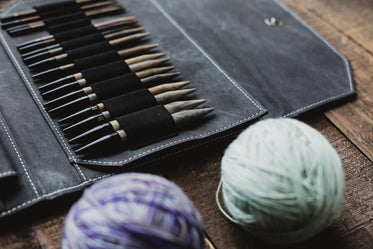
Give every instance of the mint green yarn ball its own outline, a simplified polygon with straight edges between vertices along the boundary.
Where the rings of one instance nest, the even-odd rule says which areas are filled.
[[[334,148],[322,134],[302,122],[292,119],[282,118],[284,119],[268,119],[257,123],[251,126],[239,135],[237,139],[230,144],[222,159],[222,170],[221,183],[224,204],[228,214],[223,211],[228,218],[240,225],[252,235],[267,242],[275,244],[290,244],[304,241],[312,237],[329,226],[340,216],[344,206],[344,174],[341,160]]]

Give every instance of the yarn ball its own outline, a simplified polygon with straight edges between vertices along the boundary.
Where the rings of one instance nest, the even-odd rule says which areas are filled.
[[[344,174],[340,158],[335,150],[325,137],[316,130],[301,122],[293,119],[284,118],[282,119],[268,119],[257,123],[251,126],[238,136],[238,138],[229,145],[222,159],[221,185],[224,203],[229,214],[218,204],[222,212],[230,219],[241,226],[254,236],[273,244],[290,244],[305,241],[332,224],[341,214],[344,204]]]
[[[67,249],[127,249],[131,248],[142,249],[148,248],[161,249],[202,249],[204,245],[204,235],[201,218],[199,212],[179,187],[164,178],[149,174],[129,173],[111,177],[100,182],[85,190],[83,196],[74,204],[69,212],[65,221],[62,243],[62,248]]]

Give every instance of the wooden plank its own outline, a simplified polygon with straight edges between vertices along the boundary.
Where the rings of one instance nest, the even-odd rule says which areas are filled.
[[[40,247],[37,239],[33,231],[30,227],[24,227],[22,228],[12,229],[9,231],[0,234],[0,248],[7,249],[39,249]]]
[[[327,0],[329,1],[321,0],[283,0],[287,5],[293,8],[301,9],[308,12],[312,15],[316,15],[320,19],[321,19],[339,32],[346,36],[350,40],[367,51],[371,53],[373,52],[373,33],[371,28],[371,24],[373,21],[373,2],[370,0]]]
[[[320,122],[316,120],[316,122],[312,121],[307,122],[312,126],[320,131],[332,144],[338,152],[342,160],[344,166],[346,187],[345,196],[346,200],[345,209],[343,215],[336,225],[335,228],[342,233],[345,238],[353,237],[360,233],[366,233],[367,235],[365,241],[369,241],[373,243],[373,230],[371,224],[370,224],[373,219],[373,180],[373,163],[366,157],[342,134],[333,126],[324,124],[328,121],[325,121]],[[353,242],[360,242],[357,240]]]
[[[352,67],[358,98],[354,101],[335,108],[325,113],[328,118],[335,125],[369,158],[373,161],[373,152],[372,148],[373,140],[373,78],[373,30],[371,26],[373,19],[373,1],[365,0],[357,0],[353,1],[347,0],[282,0],[344,55],[349,59]]]
[[[61,247],[62,232],[63,230],[64,222],[67,212],[63,212],[65,213],[55,215],[47,218],[38,222],[32,226],[33,229],[36,237],[39,243],[41,248],[56,249],[62,248]]]

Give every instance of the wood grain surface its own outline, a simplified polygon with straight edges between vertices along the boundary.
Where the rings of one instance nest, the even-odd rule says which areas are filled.
[[[317,248],[368,249],[373,248],[373,167],[372,163],[373,155],[373,88],[373,0],[282,0],[294,11],[350,60],[358,95],[356,100],[339,106],[323,113],[315,113],[304,116],[300,119],[323,133],[337,150],[342,159],[346,176],[346,202],[343,214],[334,225],[308,242],[284,248]],[[156,173],[162,174],[181,186],[200,211],[203,219],[207,236],[210,240],[209,248],[228,249],[243,249],[278,248],[252,238],[239,228],[227,221],[219,211],[215,203],[215,193],[220,177],[220,160],[229,141],[224,141],[211,148],[206,147],[192,152],[187,156],[157,165],[153,168],[159,168]],[[0,233],[0,248],[10,249],[27,248],[44,248],[53,249],[60,248],[61,233],[65,216],[68,210],[69,203],[63,210],[53,214],[47,215],[40,219],[15,226]],[[0,1],[0,7],[5,7],[10,1]]]

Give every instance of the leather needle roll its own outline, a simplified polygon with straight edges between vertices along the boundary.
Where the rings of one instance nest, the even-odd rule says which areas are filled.
[[[69,143],[74,144],[90,143],[92,141],[109,134],[114,132],[120,129],[120,126],[117,120],[113,119],[113,120],[96,126],[84,132],[69,140]],[[206,101],[203,98],[198,100],[175,101],[168,104],[163,105],[168,111],[171,114],[184,110],[193,109]]]
[[[148,89],[142,89],[122,95],[113,98],[106,101],[106,106],[109,110],[104,111],[92,116],[88,117],[81,121],[71,125],[63,129],[64,134],[75,135],[80,134],[90,129],[91,128],[110,120],[114,117],[123,115],[147,108],[153,106],[157,104],[164,104],[178,100],[189,94],[195,90],[195,88],[191,88],[187,89],[169,91],[155,95],[153,95]]]
[[[111,31],[111,30],[132,25],[136,23],[136,18],[132,16],[133,17],[124,17],[118,18],[103,22],[98,23],[93,25],[89,24],[79,27],[74,28],[66,31],[57,32],[53,34],[45,36],[22,43],[17,45],[17,48],[21,54],[24,54],[55,43],[58,43],[76,38],[80,38],[92,34],[97,34],[106,35],[106,33]]]
[[[58,121],[59,124],[72,124],[81,121],[86,118],[99,114],[99,113],[107,110],[104,100],[96,105],[85,108],[75,113],[63,118]],[[155,87],[148,88],[149,92],[155,95],[165,92],[169,91],[173,91],[185,86],[191,82],[187,81],[183,81],[181,82],[166,83],[154,86]],[[115,92],[122,95],[126,93],[141,89],[142,86],[127,84],[124,81],[122,84],[125,90],[119,89],[119,91],[115,90]],[[99,99],[106,99],[106,97],[111,98],[116,96],[116,94],[111,94],[110,92],[105,95],[104,93],[104,98]],[[100,82],[98,83],[103,85],[113,83],[111,82]],[[111,86],[107,86],[106,89],[111,88],[115,88]],[[93,88],[92,91],[93,93]]]
[[[121,148],[125,144],[130,141],[126,131],[127,128],[125,122],[121,122],[122,120],[126,121],[126,116],[123,116],[116,119],[120,127],[114,132],[108,135],[102,137],[90,143],[79,148],[75,152],[78,154],[88,154],[97,153],[108,148],[112,149],[117,148]],[[204,108],[200,109],[185,110],[181,111],[171,114],[171,118],[174,126],[179,129],[196,121],[200,119],[215,109],[213,108]],[[147,111],[147,109],[134,113],[130,116],[136,115],[141,117],[144,111]],[[125,123],[122,126],[121,123]],[[169,111],[165,109],[167,112]]]

